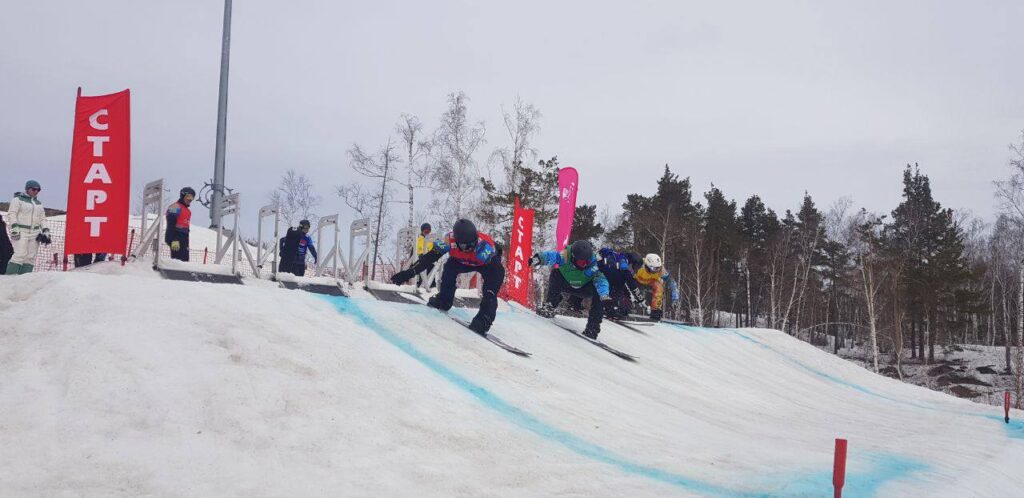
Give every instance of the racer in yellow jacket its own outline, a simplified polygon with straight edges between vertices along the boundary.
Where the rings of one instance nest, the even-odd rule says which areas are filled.
[[[679,297],[678,286],[663,267],[661,256],[652,253],[645,256],[642,265],[634,274],[634,278],[638,284],[651,288],[652,296],[650,305],[651,309],[650,318],[655,321],[660,321],[663,315],[664,297],[666,287],[668,288],[673,301],[678,301]]]

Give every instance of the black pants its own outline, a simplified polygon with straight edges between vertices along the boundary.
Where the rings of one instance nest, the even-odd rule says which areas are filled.
[[[298,261],[292,263],[290,270],[294,275],[300,277],[304,276],[306,268],[304,262],[296,262]]]
[[[563,294],[591,299],[591,305],[588,317],[587,328],[592,330],[599,331],[603,316],[603,304],[592,280],[580,288],[572,288],[558,269],[552,269],[549,282],[549,287],[547,297],[547,302],[552,309],[557,308],[563,298]]]
[[[483,277],[482,298],[479,310],[471,324],[474,330],[485,332],[489,329],[495,319],[497,304],[497,294],[504,281],[505,275],[505,270],[501,263],[499,258],[494,258],[491,263],[483,266],[468,266],[450,257],[445,263],[442,269],[439,292],[434,298],[437,308],[446,311],[452,307],[456,288],[456,277],[462,273],[477,272]]]
[[[180,244],[180,248],[176,251],[172,249],[170,252],[171,258],[185,262],[189,262],[189,253],[188,234],[174,234],[171,239],[167,241],[169,246],[172,241],[177,240]]]

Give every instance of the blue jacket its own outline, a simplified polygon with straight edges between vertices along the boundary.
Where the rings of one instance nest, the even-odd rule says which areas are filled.
[[[313,257],[315,261],[318,260],[317,252],[314,246],[311,238],[308,234],[304,234],[302,238],[299,239],[297,251],[297,260],[301,262],[305,262],[307,249]]]
[[[609,296],[609,287],[608,282],[604,274],[599,270],[597,256],[592,256],[590,263],[587,267],[581,270],[568,260],[567,254],[568,248],[562,252],[554,251],[546,251],[539,253],[543,259],[545,265],[551,266],[558,264],[560,270],[573,287],[573,278],[570,277],[574,274],[582,274],[584,282],[578,287],[580,287],[592,281],[599,295],[603,298]]]

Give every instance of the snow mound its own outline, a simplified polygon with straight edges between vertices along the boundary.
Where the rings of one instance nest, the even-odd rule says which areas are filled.
[[[1003,424],[1001,411],[878,376],[775,331],[708,329],[659,325],[634,332],[606,322],[600,339],[640,358],[636,364],[625,362],[529,313],[509,307],[500,312],[492,333],[534,354],[530,359],[514,356],[477,337],[442,314],[422,305],[385,303],[363,298],[327,298],[278,288],[205,284],[158,280],[136,268],[105,264],[96,271],[0,276],[0,495],[323,496],[830,496],[832,446],[835,436],[851,441],[846,496],[1013,496],[1024,482],[1017,466],[1024,455],[1024,413],[1012,411],[1013,424]]]

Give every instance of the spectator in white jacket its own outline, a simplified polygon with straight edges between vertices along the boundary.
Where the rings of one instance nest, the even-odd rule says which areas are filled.
[[[13,256],[7,266],[6,275],[16,275],[32,272],[40,243],[49,243],[48,228],[42,227],[45,220],[45,212],[41,202],[37,198],[41,188],[37,181],[29,180],[26,184],[24,193],[20,192],[16,194],[9,207],[8,219],[14,251]]]

